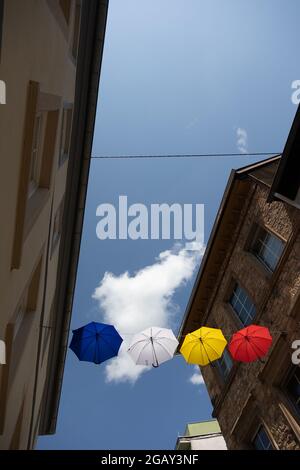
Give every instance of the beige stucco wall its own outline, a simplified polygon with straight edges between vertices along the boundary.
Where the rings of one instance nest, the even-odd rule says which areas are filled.
[[[4,5],[4,16],[0,71],[0,79],[5,81],[7,93],[5,105],[0,105],[0,154],[1,158],[0,187],[1,194],[0,201],[1,225],[0,250],[0,340],[6,340],[7,325],[12,322],[14,314],[38,261],[42,256],[42,261],[37,308],[33,314],[33,318],[18,366],[12,375],[9,355],[6,365],[0,365],[0,400],[5,399],[5,412],[4,427],[0,431],[0,448],[7,449],[12,445],[13,435],[17,433],[17,422],[19,416],[20,432],[20,449],[33,445],[34,435],[28,443],[30,427],[36,430],[38,416],[46,374],[47,354],[42,364],[39,357],[38,380],[32,419],[32,409],[39,338],[44,330],[40,326],[40,319],[43,300],[47,247],[52,199],[53,203],[52,221],[65,191],[68,161],[58,168],[58,156],[61,115],[60,111],[52,173],[52,180],[47,201],[23,243],[20,269],[11,269],[11,264],[16,218],[16,211],[23,142],[23,134],[28,84],[30,80],[39,82],[41,92],[57,95],[65,102],[74,102],[74,96],[76,67],[70,52],[72,29],[72,19],[69,29],[63,28],[53,12],[58,1],[54,0],[5,0]],[[45,314],[44,323],[47,324],[54,296],[59,246],[48,260],[48,268],[45,298]],[[4,375],[9,371],[7,397],[3,393]],[[18,349],[18,344],[14,344],[14,350]],[[71,9],[74,13],[74,0]]]

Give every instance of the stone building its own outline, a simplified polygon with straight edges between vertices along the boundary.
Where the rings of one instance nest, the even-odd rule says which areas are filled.
[[[292,363],[292,342],[300,338],[300,241],[299,164],[295,167],[295,158],[299,158],[299,125],[300,117],[298,111],[283,154],[232,172],[222,200],[179,334],[183,336],[203,325],[221,328],[228,341],[234,332],[250,324],[264,325],[269,328],[273,338],[271,349],[263,360],[248,364],[234,362],[226,348],[221,359],[201,369],[213,406],[213,417],[217,418],[223,435],[229,449],[300,449],[300,366]]]
[[[0,339],[6,350],[0,365],[0,449],[29,449],[34,446],[37,435],[55,432],[66,350],[81,235],[100,72],[108,4],[108,0],[0,0],[0,80],[4,84],[5,98],[0,101],[0,153],[1,157],[0,190],[1,235],[0,240]]]

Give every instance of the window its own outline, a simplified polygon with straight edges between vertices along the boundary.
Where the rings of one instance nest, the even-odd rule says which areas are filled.
[[[11,440],[9,448],[9,450],[16,450],[20,449],[20,447],[22,428],[24,415],[25,395],[22,401],[21,407],[19,411],[13,434]]]
[[[51,255],[55,249],[57,245],[61,235],[62,225],[62,221],[64,205],[64,199],[63,199],[58,208],[54,217],[53,224],[52,234],[52,238]]]
[[[27,342],[32,326],[35,312],[36,312],[38,303],[41,272],[42,264],[42,259],[40,259],[34,271],[29,284],[22,297],[13,320],[11,324],[12,328],[12,334],[13,350],[10,364],[11,370],[12,377],[17,369]],[[13,345],[17,345],[15,350]]]
[[[59,111],[61,107],[61,97],[47,93],[41,93],[39,83],[30,80],[28,88],[28,94],[24,125],[24,133],[22,154],[20,158],[19,184],[17,200],[14,240],[11,264],[11,269],[19,269],[21,264],[23,245],[28,235],[38,218],[48,199],[52,175],[52,165],[55,154],[56,146],[56,139]]]
[[[233,366],[233,361],[228,350],[226,349],[225,349],[222,356],[216,363],[218,370],[223,380],[226,381]]]
[[[71,48],[72,55],[75,60],[77,59],[78,49],[79,40],[80,28],[81,7],[80,3],[77,0],[75,7],[74,18],[73,32],[72,49]]]
[[[264,427],[261,425],[255,435],[252,441],[252,444],[255,450],[274,450],[274,448],[270,439]]]
[[[43,330],[43,351],[42,353],[41,368],[44,364],[44,360],[46,356],[46,352],[48,351],[48,347],[50,343],[50,338],[53,332],[55,324],[55,299],[53,299],[51,307],[49,317],[46,321],[45,325],[42,326]]]
[[[38,113],[35,118],[33,138],[31,155],[29,176],[28,193],[28,197],[30,198],[38,188],[40,184],[40,180],[42,159],[43,135],[43,120],[42,113]]]
[[[13,335],[13,340],[16,337],[22,324],[25,314],[26,316],[27,306],[27,291],[26,293],[21,300],[20,304],[19,304],[15,318],[14,324]]]
[[[73,115],[72,106],[70,105],[65,105],[62,112],[61,138],[60,143],[59,165],[60,167],[67,158],[68,158],[70,149],[71,134],[72,122],[72,113]]]
[[[245,326],[249,325],[252,321],[256,313],[256,309],[254,304],[243,288],[236,282],[231,296],[229,302],[240,320],[243,324]]]
[[[65,19],[68,25],[68,23],[69,23],[71,7],[71,0],[59,0],[59,4],[62,11]]]
[[[22,372],[22,360],[24,360],[24,354],[30,345],[32,340],[32,333],[34,326],[35,313],[38,309],[38,304],[40,296],[40,282],[42,267],[42,256],[35,267],[30,279],[29,283],[25,288],[23,292],[18,305],[13,316],[7,326],[5,339],[7,356],[7,364],[4,370],[4,374],[1,378],[2,381],[0,391],[0,433],[3,432],[3,428],[5,420],[7,408],[7,401],[11,387],[16,379],[18,373]]]
[[[300,367],[295,367],[291,372],[286,381],[284,388],[287,395],[290,401],[299,415],[300,417]]]
[[[254,242],[251,248],[251,252],[264,264],[264,266],[272,272],[274,271],[281,256],[284,249],[285,243],[279,238],[273,234],[261,227],[258,227]]]

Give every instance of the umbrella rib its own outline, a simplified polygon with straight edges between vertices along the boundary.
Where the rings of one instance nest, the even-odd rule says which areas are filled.
[[[105,337],[100,337],[100,339],[102,339],[111,350],[113,352],[115,353],[113,354],[117,354],[119,352],[117,351],[116,351],[110,343],[106,341]]]
[[[145,348],[149,345],[150,341],[148,341],[143,347],[139,353],[137,359],[136,358],[136,363],[138,362],[141,355]]]
[[[251,331],[249,334],[249,336],[253,336],[254,335],[258,332],[260,332],[262,328],[266,328],[259,325],[256,326],[256,328],[253,324],[251,330]],[[248,326],[247,328],[249,328]]]
[[[155,341],[159,346],[163,348],[166,352],[172,356],[173,354],[169,351],[167,347],[161,343],[160,343],[157,341]]]
[[[96,322],[93,322],[80,328],[79,329],[86,331],[88,331],[92,333],[95,333],[95,330],[96,328],[94,323]]]
[[[187,358],[187,362],[188,362],[192,353],[194,349],[195,348],[199,345],[198,344],[194,344],[191,349],[189,353]],[[191,342],[188,344],[194,343],[194,342],[195,341]],[[199,342],[200,341],[196,342],[199,343]]]
[[[106,335],[104,336],[116,336],[114,335],[119,334],[115,328],[113,326],[111,329],[111,325],[107,325],[107,326],[103,328],[100,332],[101,333]],[[109,330],[110,331],[105,331],[105,330]]]
[[[78,335],[75,339],[73,335],[73,339],[72,337],[73,344],[77,344],[77,343],[82,341],[86,339],[93,338],[95,335],[95,333],[92,334],[87,336],[84,336],[83,338]]]
[[[187,362],[188,362],[192,353],[194,349],[194,348],[198,346],[200,341],[198,340],[200,339],[191,333],[189,334],[195,338],[196,339],[192,339],[194,340],[188,342],[186,346],[188,346],[192,345],[192,346],[188,354],[187,358]],[[183,346],[182,349],[184,349]]]
[[[156,332],[154,336],[151,337],[156,338],[158,334],[159,335],[163,330],[161,327],[158,332]]]
[[[219,355],[219,352],[214,349],[216,348],[213,348],[210,344],[206,345],[213,350],[216,354],[217,355]]]
[[[149,341],[149,338],[144,337],[146,338],[135,342],[134,341],[134,345],[133,343],[129,348],[128,351],[133,350],[135,346],[136,346],[140,343],[142,343],[146,341]]]
[[[158,339],[161,340],[159,339],[164,339],[173,341],[175,340],[177,341],[176,337],[174,335],[174,339],[173,337],[161,336],[159,338],[155,337],[152,338],[156,340]]]
[[[209,365],[211,363],[208,353],[205,346],[204,342],[202,342],[202,345],[205,352],[207,356],[207,358],[209,362]]]
[[[253,352],[253,347],[252,346],[249,341],[248,343],[247,341],[246,346],[246,350],[248,357],[248,361],[251,361],[252,363],[251,358],[251,352],[252,352]],[[252,351],[251,351],[251,348],[252,350]]]
[[[99,340],[98,343],[96,340],[96,346],[94,352],[94,363],[96,364],[98,363],[97,358],[97,352],[98,354],[98,358],[100,359],[101,354],[100,353],[100,344]]]
[[[257,355],[260,354],[265,355],[266,353],[265,351],[260,348],[257,344],[253,343],[250,342],[251,346]]]
[[[82,352],[81,356],[84,357],[84,355],[91,346],[93,341],[95,340],[91,340],[86,347]]]
[[[205,346],[204,342],[202,343],[205,350],[206,352],[206,348],[208,348],[212,349],[214,353],[218,356],[219,355],[218,351],[214,350],[216,349],[214,348],[209,344],[206,344]],[[211,362],[210,360],[209,362]],[[208,356],[208,353],[207,354]]]
[[[237,332],[238,333],[235,333],[230,342],[231,344],[236,342],[239,341],[239,342],[244,339],[244,335],[241,334]]]
[[[224,341],[224,340],[221,336],[220,338],[218,334],[216,338],[214,335],[214,333],[209,332],[205,334],[206,335],[201,338],[204,340],[206,339],[208,335],[210,335],[210,339],[216,341]]]
[[[237,347],[235,353],[235,357],[238,353],[238,350],[241,349],[239,348],[245,344],[241,341],[240,342]]]
[[[194,343],[198,344],[200,339],[199,337],[194,337],[196,338],[192,340],[187,343],[187,345],[189,345],[193,343]]]

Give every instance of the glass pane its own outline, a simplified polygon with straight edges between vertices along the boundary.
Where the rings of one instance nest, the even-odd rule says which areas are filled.
[[[288,393],[291,400],[296,408],[299,412],[300,414],[300,370],[298,367],[294,372],[293,374],[288,381],[286,387],[286,389]]]
[[[263,264],[272,271],[274,271],[283,251],[284,247],[284,242],[274,235],[270,233],[263,229],[260,229],[252,248],[253,253],[263,262]]]
[[[268,435],[263,427],[264,426],[261,426],[258,431],[253,440],[253,445],[255,449],[260,450],[272,450],[273,448],[272,444]]]
[[[243,288],[236,283],[231,297],[229,301],[236,313],[239,318],[244,325],[250,324],[255,315],[256,311],[255,307],[253,303]]]
[[[230,355],[226,349],[225,349],[223,354],[221,358],[217,361],[217,363],[219,370],[220,373],[224,380],[225,379],[226,379],[233,365],[233,362]]]
[[[28,198],[32,195],[39,186],[40,172],[41,162],[40,164],[41,154],[40,143],[41,139],[42,123],[42,118],[41,114],[36,116],[35,120],[33,136],[31,156],[30,165],[29,175]]]

